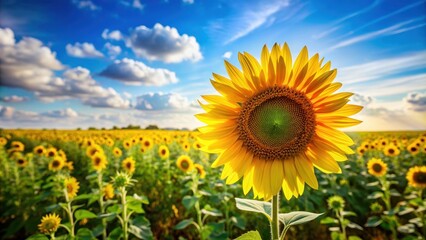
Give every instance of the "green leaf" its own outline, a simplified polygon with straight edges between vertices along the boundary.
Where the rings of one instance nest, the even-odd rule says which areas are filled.
[[[354,229],[357,229],[363,231],[363,228],[359,225],[355,223],[351,222],[348,222],[347,227]]]
[[[77,237],[77,239],[82,240],[89,240],[96,239],[93,235],[90,229],[86,228],[82,228],[80,229],[79,229],[76,235]]]
[[[375,199],[382,198],[383,196],[383,192],[375,191],[377,192],[374,192],[367,197],[369,199]]]
[[[122,238],[122,234],[123,232],[121,228],[119,227],[116,228],[109,233],[108,240],[117,240]]]
[[[76,220],[80,220],[85,218],[89,219],[93,218],[97,218],[97,215],[92,212],[88,211],[89,210],[80,209],[75,212],[75,216]]]
[[[223,215],[219,210],[212,208],[208,209],[210,210],[204,209],[202,209],[201,212],[206,215],[210,216],[214,216],[218,217]]]
[[[380,225],[383,221],[380,217],[376,216],[372,216],[367,219],[367,223],[364,225],[367,227],[376,227]]]
[[[261,213],[267,217],[270,222],[271,220],[271,216],[270,218],[271,212],[271,203],[269,202],[260,201],[247,199],[235,198],[236,202],[236,207],[241,210],[245,211]]]
[[[245,219],[240,216],[234,217],[236,216],[232,216],[231,219],[231,220],[234,224],[237,227],[243,230],[245,229],[246,223]]]
[[[330,224],[337,224],[338,222],[338,220],[334,218],[330,217],[327,217],[323,219],[319,222],[322,224],[327,224],[325,225]]]
[[[149,239],[153,239],[153,235],[151,230],[149,226],[143,226],[145,225],[137,226],[136,226],[132,224],[132,225],[129,226],[128,232],[131,233],[137,237],[141,239],[147,240]]]
[[[195,224],[195,223],[192,218],[191,219],[187,219],[183,220],[173,227],[173,229],[179,230],[183,229],[187,227],[191,224]]]
[[[94,196],[98,197],[96,195],[92,194],[82,194],[80,195],[79,195],[74,198],[73,197],[73,201],[77,200],[88,199],[92,198]]]
[[[262,239],[258,231],[250,231],[242,235],[235,239],[236,240],[262,240]]]
[[[113,205],[107,208],[107,210],[108,213],[113,213],[120,214],[122,210],[121,209],[119,206],[120,205]]]
[[[198,200],[198,198],[194,196],[190,196],[186,195],[188,196],[184,196],[182,200],[182,203],[187,210],[188,208],[188,210],[192,208]]]
[[[143,196],[140,196],[136,194],[132,195],[134,196],[127,196],[126,198],[127,202],[137,201],[138,202],[144,204],[149,204],[149,201],[147,197],[142,195]]]
[[[410,207],[406,208],[403,210],[397,213],[400,215],[404,215],[410,213],[414,211],[414,209]]]
[[[398,197],[402,195],[395,189],[391,189],[390,192],[391,197],[392,196],[395,196]]]
[[[349,236],[348,240],[361,240],[363,239],[357,236],[353,235],[351,236]]]
[[[138,201],[130,201],[132,202],[128,202],[127,205],[128,209],[137,213],[143,213],[145,212],[142,207],[142,203]]]
[[[43,234],[36,234],[34,235],[33,235],[26,239],[27,240],[49,240],[49,238],[47,238],[47,236]]]
[[[342,215],[346,217],[347,216],[356,216],[358,215],[354,212],[350,211],[343,211]]]
[[[372,182],[365,185],[368,186],[370,187],[371,186],[378,186],[379,185],[379,181],[374,181],[376,182]]]
[[[415,230],[415,225],[410,223],[403,225],[398,227],[397,230],[402,233],[407,234],[414,233],[416,229]]]
[[[317,218],[323,214],[323,213],[318,214],[316,213],[307,212],[301,211],[296,211],[287,213],[281,214],[279,214],[279,220],[283,223],[285,227],[289,227],[295,225],[302,224],[313,220]]]

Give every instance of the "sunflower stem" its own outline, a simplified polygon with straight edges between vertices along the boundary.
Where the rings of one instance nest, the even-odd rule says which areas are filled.
[[[105,212],[105,208],[103,200],[103,189],[102,184],[103,186],[102,175],[102,171],[98,171],[98,178],[99,196],[99,203],[101,214],[104,214]],[[106,239],[107,237],[107,226],[106,219],[104,218],[102,218],[102,224],[103,228],[102,235],[103,239]]]
[[[121,203],[123,208],[122,211],[122,217],[123,221],[122,223],[123,235],[123,239],[126,240],[128,239],[128,225],[127,210],[127,206],[126,197],[127,191],[126,193],[125,187],[121,187],[120,189],[121,197]]]
[[[271,225],[271,239],[274,240],[278,240],[279,238],[279,222],[278,218],[279,210],[279,193],[276,194],[278,195],[274,195],[272,199],[272,210],[271,214],[272,222],[270,223]]]

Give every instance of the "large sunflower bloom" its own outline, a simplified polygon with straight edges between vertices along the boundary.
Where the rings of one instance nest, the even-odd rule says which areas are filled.
[[[408,180],[408,184],[411,186],[418,188],[426,188],[426,166],[414,166],[409,169],[406,175],[406,179]]]
[[[239,53],[238,57],[242,67],[242,71],[225,60],[225,64],[229,78],[213,73],[212,85],[221,94],[201,96],[208,104],[201,104],[206,113],[198,114],[196,118],[209,125],[199,129],[199,138],[206,151],[221,153],[212,165],[214,168],[225,164],[221,178],[227,178],[226,183],[231,185],[243,177],[243,190],[246,195],[252,188],[255,197],[269,199],[282,188],[287,199],[300,196],[304,190],[305,182],[315,190],[319,187],[314,171],[314,167],[326,173],[340,173],[341,169],[336,162],[347,160],[346,154],[354,153],[348,146],[353,144],[352,139],[336,128],[353,126],[361,122],[348,117],[360,111],[363,107],[347,104],[352,93],[345,92],[335,93],[343,84],[333,82],[337,72],[336,69],[330,70],[331,65],[330,61],[323,65],[317,53],[309,60],[308,49],[304,47],[293,64],[291,54],[286,43],[282,47],[276,43],[270,52],[265,45],[262,51],[260,64],[250,53]]]
[[[369,160],[367,164],[368,172],[370,174],[374,176],[380,177],[386,174],[387,170],[387,164],[385,163],[380,159],[376,158],[373,158]]]

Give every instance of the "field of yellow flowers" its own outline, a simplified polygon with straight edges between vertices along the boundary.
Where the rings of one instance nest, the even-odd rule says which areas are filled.
[[[253,198],[252,191],[245,197],[240,181],[228,186],[221,178],[221,168],[210,168],[217,155],[204,152],[201,143],[197,141],[197,132],[152,130],[98,130],[94,131],[60,130],[1,130],[0,135],[0,233],[2,239],[207,239],[233,239],[250,230],[257,230],[264,239],[270,238],[269,226],[262,215],[249,214],[236,208],[236,198]],[[423,239],[426,234],[425,194],[426,180],[426,134],[421,132],[388,132],[384,133],[349,133],[356,143],[352,147],[354,154],[348,156],[348,161],[339,162],[343,173],[330,175],[316,171],[319,185],[318,192],[306,187],[302,196],[288,200],[282,197],[280,204],[282,212],[295,211],[309,211],[323,214],[310,224],[298,225],[294,221],[285,239]]]

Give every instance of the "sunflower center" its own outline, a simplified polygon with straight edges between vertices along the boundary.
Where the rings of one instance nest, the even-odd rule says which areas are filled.
[[[376,163],[376,165],[375,163],[372,167],[375,172],[381,172],[382,168],[382,166],[381,165]]]
[[[255,155],[264,159],[286,159],[305,151],[315,132],[315,115],[311,103],[303,93],[284,87],[272,87],[252,97],[243,104],[239,119],[239,124],[238,129],[245,146]]]
[[[388,150],[389,154],[394,154],[395,152],[395,150],[394,149],[390,149]]]
[[[185,160],[181,162],[181,167],[184,169],[188,169],[189,167],[189,163]]]
[[[413,178],[416,183],[425,184],[426,184],[426,172],[417,172],[413,174]]]

